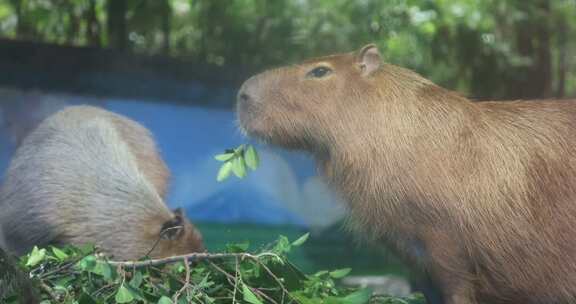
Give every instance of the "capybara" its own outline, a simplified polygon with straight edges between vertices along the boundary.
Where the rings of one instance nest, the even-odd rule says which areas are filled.
[[[238,93],[237,107],[240,126],[249,135],[271,144],[310,152],[316,160],[323,177],[348,200],[352,225],[375,239],[383,239],[410,262],[427,270],[442,289],[446,303],[576,303],[576,100],[551,100],[474,102],[458,94],[440,87],[410,70],[384,63],[376,46],[368,45],[358,51],[313,59],[300,64],[266,71],[247,80]]]
[[[27,135],[12,159],[0,191],[0,220],[7,249],[17,254],[23,254],[35,245],[58,244],[94,244],[115,259],[124,260],[141,258],[148,253],[150,257],[162,257],[204,250],[201,234],[179,210],[171,211],[164,202],[169,176],[169,171],[160,156],[148,130],[138,123],[125,117],[99,108],[87,106],[70,106],[50,116],[40,123],[36,129]]]

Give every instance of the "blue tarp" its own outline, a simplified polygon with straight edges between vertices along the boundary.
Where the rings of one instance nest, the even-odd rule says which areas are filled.
[[[235,222],[271,224],[286,224],[311,227],[324,226],[339,219],[343,213],[333,201],[334,199],[315,178],[316,172],[313,161],[305,155],[261,146],[242,136],[236,126],[235,115],[232,109],[214,109],[161,103],[120,100],[106,100],[102,103],[108,109],[136,120],[150,130],[155,138],[164,159],[172,172],[171,185],[168,196],[168,204],[172,207],[183,207],[193,221],[229,223]],[[212,157],[228,148],[233,148],[243,143],[250,143],[255,145],[261,156],[261,167],[243,180],[233,177],[222,183],[216,182],[216,176],[220,163]],[[5,168],[10,152],[8,146],[4,146],[5,138],[0,138],[1,147],[0,152],[0,165]],[[67,104],[83,103],[83,97],[67,96]]]

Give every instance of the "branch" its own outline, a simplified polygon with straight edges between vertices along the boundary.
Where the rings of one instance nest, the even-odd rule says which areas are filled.
[[[190,287],[190,269],[188,261],[187,257],[186,259],[185,257],[184,262],[186,271],[185,278],[185,282],[180,290],[174,295],[173,300],[174,303],[178,303],[178,299],[183,292],[188,288]]]
[[[178,262],[184,260],[209,260],[223,258],[258,258],[252,254],[244,253],[204,253],[193,253],[184,255],[174,256],[158,259],[151,259],[143,261],[108,261],[109,264],[113,266],[121,266],[139,268],[150,266],[155,266],[172,263]]]
[[[227,272],[226,271],[215,264],[209,261],[210,265],[222,273],[229,279],[235,282],[233,283],[235,284],[230,284],[233,285],[235,289],[236,288],[238,279]],[[261,296],[267,300],[271,303],[275,304],[279,304],[263,292],[256,288],[251,287],[247,285],[245,286],[248,288],[253,292]],[[253,255],[247,254],[241,254],[243,255],[247,255],[251,256]]]
[[[282,283],[266,265],[259,260],[260,257],[268,256],[276,258],[282,262],[282,258],[276,254],[268,252],[265,252],[257,255],[253,255],[248,253],[209,253],[203,252],[201,253],[194,253],[183,255],[175,256],[159,259],[151,259],[143,261],[108,261],[109,264],[113,266],[139,268],[151,266],[157,266],[181,261],[183,260],[187,266],[188,264],[188,260],[209,260],[225,258],[235,258],[237,263],[239,257],[241,259],[248,258],[261,265],[265,270],[277,283],[283,292],[282,297],[286,294],[291,298],[291,296]],[[236,290],[238,282],[237,272],[235,277],[231,275],[210,261],[211,265],[221,272],[225,274],[228,278],[234,282],[235,292]],[[276,303],[275,301],[259,290],[248,286],[249,289],[271,302]],[[189,275],[189,268],[187,268],[187,275]],[[190,279],[187,277],[186,282]]]
[[[40,285],[40,288],[46,292],[50,297],[50,298],[56,302],[57,302],[60,300],[58,295],[57,294],[53,292],[52,288],[48,286],[48,285],[41,281],[39,285]]]

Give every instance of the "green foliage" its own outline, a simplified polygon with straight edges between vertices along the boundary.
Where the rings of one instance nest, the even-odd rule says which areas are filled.
[[[46,249],[40,249],[36,246],[35,246],[29,256],[26,263],[26,266],[33,267],[35,266],[44,260],[46,256]]]
[[[300,246],[309,238],[307,234],[292,242],[282,236],[275,242],[263,248],[256,253],[247,253],[249,243],[229,244],[227,252],[222,254],[201,254],[203,258],[190,256],[191,264],[187,264],[188,260],[170,260],[144,265],[125,264],[108,261],[91,247],[83,248],[66,247],[60,248],[34,248],[31,253],[21,258],[20,265],[24,271],[29,272],[34,284],[41,287],[43,303],[153,303],[164,304],[179,303],[247,303],[252,304],[275,303],[307,303],[346,304],[383,303],[424,304],[423,298],[418,295],[403,299],[386,296],[373,296],[369,289],[355,289],[339,287],[336,281],[349,274],[350,268],[330,271],[321,271],[311,275],[304,274],[286,258],[294,247]],[[13,297],[6,301],[10,304],[17,303],[17,299]]]
[[[222,163],[217,175],[217,181],[222,181],[228,178],[232,173],[239,178],[244,178],[247,174],[247,169],[255,170],[259,165],[259,157],[257,152],[253,146],[244,144],[234,149],[228,149],[224,153],[216,155],[214,158]]]
[[[171,55],[202,63],[236,66],[254,72],[272,66],[291,63],[312,56],[356,49],[368,42],[376,42],[382,50],[387,61],[415,69],[440,84],[468,93],[474,97],[492,98],[576,94],[576,60],[570,56],[576,48],[576,40],[567,38],[576,35],[576,0],[481,1],[467,0],[368,0],[364,1],[330,0],[277,1],[261,0],[218,1],[212,0],[191,1],[187,0],[152,1],[118,0],[126,3],[124,40],[128,48],[140,53]],[[106,0],[85,0],[67,1],[45,0],[0,1],[0,36],[77,45],[111,46],[109,36],[117,30],[114,26],[104,31],[109,12]]]

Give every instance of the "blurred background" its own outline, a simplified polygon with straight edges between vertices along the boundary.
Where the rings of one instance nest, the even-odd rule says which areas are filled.
[[[297,62],[308,57],[355,50],[372,41],[378,45],[386,61],[413,69],[443,86],[461,92],[475,100],[531,98],[568,98],[576,96],[576,38],[576,0],[386,0],[304,0],[282,1],[252,0],[0,0],[0,170],[4,171],[18,142],[44,117],[69,104],[93,104],[130,117],[151,130],[173,175],[168,203],[172,207],[183,207],[203,232],[209,250],[221,250],[225,243],[249,240],[255,249],[283,234],[293,239],[307,231],[312,231],[311,240],[292,258],[305,271],[350,267],[357,278],[383,285],[391,282],[380,280],[383,275],[410,279],[418,289],[420,276],[409,272],[395,257],[376,245],[360,244],[341,228],[345,207],[317,176],[312,160],[307,155],[257,145],[262,160],[260,168],[243,180],[231,179],[218,184],[215,179],[219,164],[212,156],[225,150],[250,141],[240,135],[235,126],[234,106],[236,90],[244,79],[266,68]],[[407,292],[404,280],[395,280],[397,293]]]

